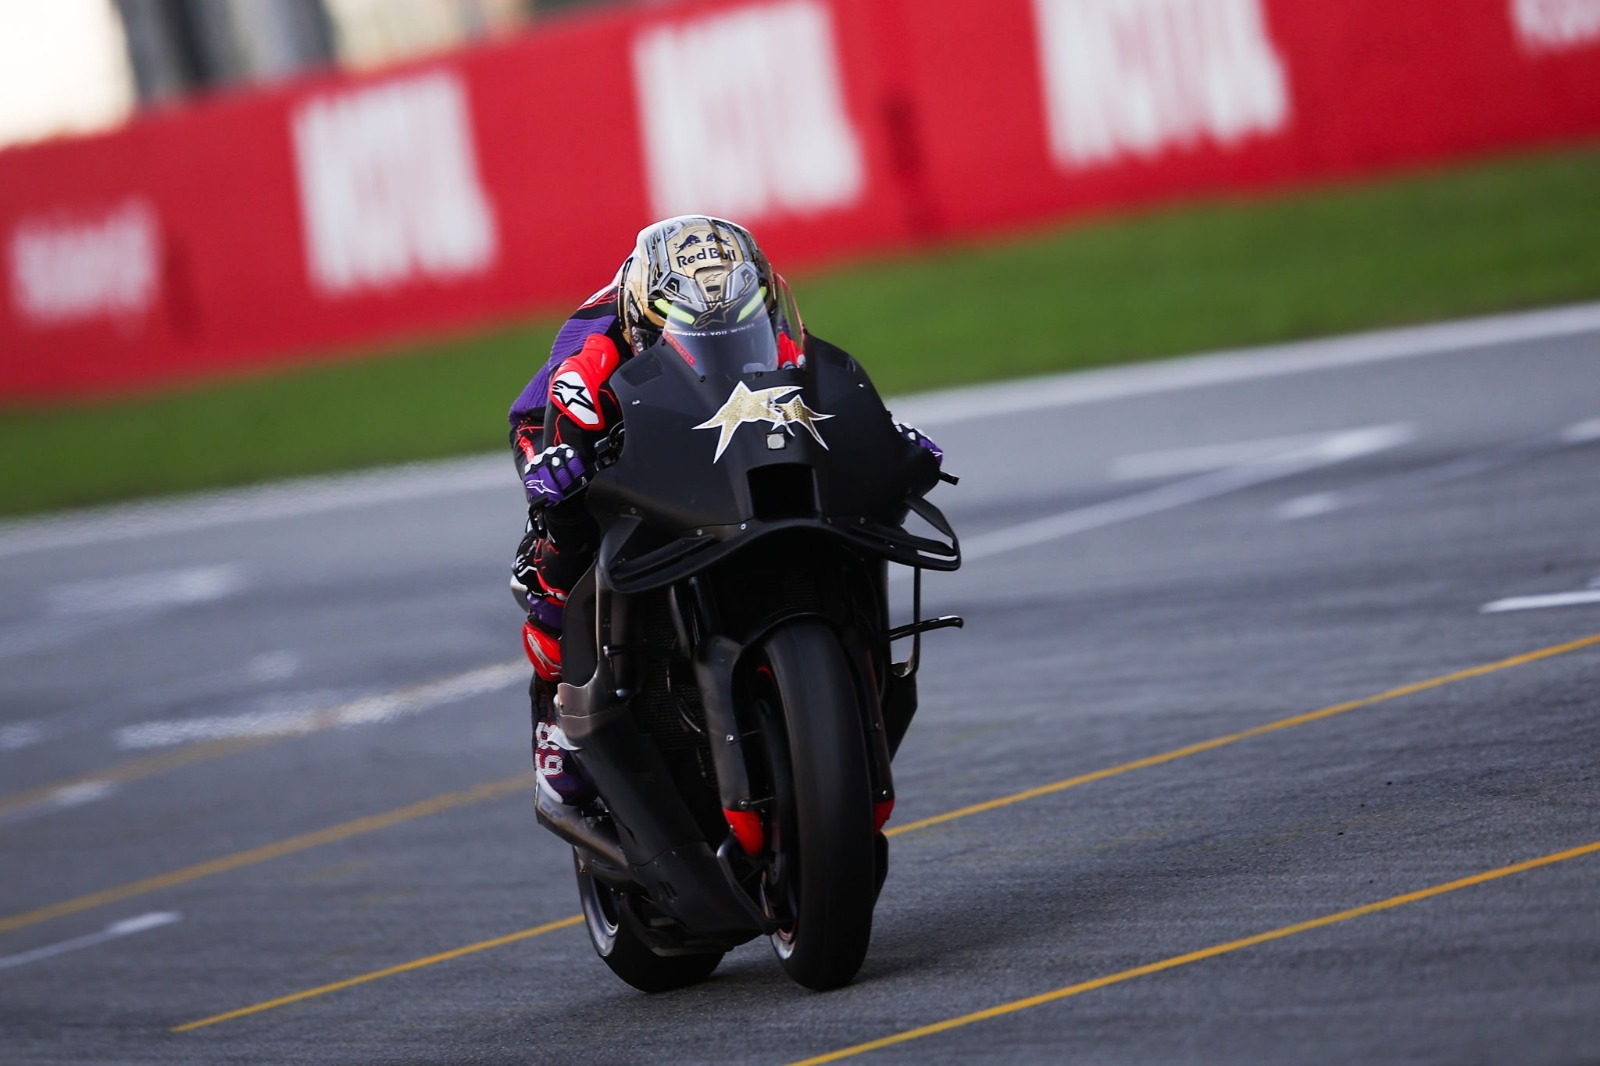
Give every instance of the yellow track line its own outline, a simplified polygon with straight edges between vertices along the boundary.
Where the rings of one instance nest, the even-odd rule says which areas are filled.
[[[1591,636],[1399,687],[1376,695],[1339,704],[1294,716],[1116,766],[1073,777],[905,824],[886,831],[889,836],[906,833],[1044,796],[1137,770],[1153,767],[1264,735],[1329,718],[1355,710],[1503,670],[1543,660],[1600,644],[1600,634]]]
[[[1374,704],[1600,644],[1600,634],[1595,635],[1393,689],[1377,695],[1332,706],[1101,771],[1079,776],[904,825],[889,831],[887,835],[898,835],[1060,791],[1097,780],[1172,761],[1246,739],[1322,719]],[[382,977],[454,958],[579,923],[582,916],[573,916],[556,923],[511,935],[509,939],[487,941],[409,964],[402,968],[392,968],[242,1009],[173,1030],[177,1031],[255,1013]]]
[[[1600,841],[1444,883],[1442,884],[1199,950],[907,1031],[796,1062],[789,1066],[817,1066],[1036,1007],[1088,992],[1394,908],[1590,854],[1600,851]]]
[[[534,780],[531,773],[457,792],[444,794],[408,806],[346,822],[153,877],[82,896],[0,919],[0,934],[37,923],[107,905],[133,897],[176,886],[350,838],[459,807],[474,804],[529,790]]]
[[[303,1000],[454,959],[466,955],[513,943],[581,923],[583,919],[580,914],[496,938],[469,945],[362,975],[173,1027],[171,1032],[186,1032],[287,1005]]]
[[[0,934],[254,864],[476,802],[499,798],[531,785],[531,776],[522,776],[464,792],[443,795],[405,807],[205,862],[165,874],[1,918]],[[1600,644],[1600,634],[1393,689],[1377,695],[1288,718],[1229,735],[976,804],[889,829],[887,835],[896,836],[1138,770],[1159,765],[1251,738],[1441,686],[1567,653]],[[254,739],[219,743],[243,748],[261,742]],[[143,762],[178,759],[184,752]],[[198,757],[210,757],[209,744]]]
[[[277,735],[226,739],[199,743],[177,750],[133,760],[45,785],[0,797],[0,816],[26,810],[48,803],[61,793],[86,786],[125,784],[151,777],[179,767],[220,758],[283,739]]]

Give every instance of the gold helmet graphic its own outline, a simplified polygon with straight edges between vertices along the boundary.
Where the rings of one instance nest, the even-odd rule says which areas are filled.
[[[779,288],[766,258],[747,229],[730,221],[703,215],[684,215],[657,222],[640,231],[633,254],[623,267],[619,303],[624,330],[636,352],[655,342],[669,319],[689,328],[705,328],[715,324],[746,320],[757,311],[775,307]]]

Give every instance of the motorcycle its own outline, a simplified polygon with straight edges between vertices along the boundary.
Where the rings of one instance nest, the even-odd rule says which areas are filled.
[[[624,363],[610,380],[626,419],[601,446],[586,505],[601,530],[594,564],[569,597],[562,652],[566,676],[555,698],[560,725],[602,798],[581,810],[561,804],[541,789],[535,802],[539,822],[572,846],[582,912],[595,951],[619,978],[644,992],[671,990],[708,978],[728,950],[765,934],[789,977],[820,991],[849,983],[863,963],[889,858],[883,829],[896,799],[890,765],[917,708],[915,681],[922,633],[963,624],[959,617],[921,617],[922,572],[958,569],[960,545],[946,517],[924,496],[944,475],[933,455],[899,433],[870,381],[852,356],[812,336],[797,344],[770,326],[671,321],[658,343]],[[892,563],[912,568],[912,620],[890,626],[888,570]],[[911,639],[909,658],[893,662],[891,644]]]

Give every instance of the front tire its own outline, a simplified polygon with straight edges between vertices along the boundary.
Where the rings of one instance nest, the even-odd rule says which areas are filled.
[[[581,905],[591,942],[596,952],[614,974],[633,987],[648,993],[664,992],[690,986],[706,979],[719,965],[724,953],[718,952],[663,956],[655,954],[633,929],[637,920],[627,896],[582,870],[575,850],[574,861]]]
[[[877,886],[872,797],[862,713],[851,669],[835,632],[818,621],[799,621],[779,628],[764,642],[764,665],[757,670],[764,696],[761,700],[776,802],[772,844],[774,877],[768,887],[768,907],[786,924],[771,940],[788,976],[803,986],[820,992],[847,984],[860,969],[868,949]]]

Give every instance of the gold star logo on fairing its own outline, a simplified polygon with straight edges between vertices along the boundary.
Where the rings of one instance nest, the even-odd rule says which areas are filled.
[[[800,386],[789,385],[753,391],[739,381],[721,409],[712,418],[692,428],[697,429],[716,429],[720,431],[714,461],[720,460],[738,428],[745,423],[765,421],[788,432],[791,425],[799,424],[820,444],[827,447],[815,424],[834,416],[811,410],[797,394],[785,402],[779,401],[799,391]]]

